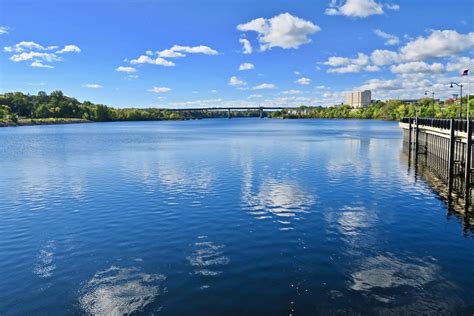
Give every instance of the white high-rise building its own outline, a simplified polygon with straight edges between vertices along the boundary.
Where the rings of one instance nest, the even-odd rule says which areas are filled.
[[[369,105],[371,102],[371,92],[370,90],[367,90],[363,91],[356,91],[348,93],[346,93],[346,104],[350,105],[352,107],[361,107]]]

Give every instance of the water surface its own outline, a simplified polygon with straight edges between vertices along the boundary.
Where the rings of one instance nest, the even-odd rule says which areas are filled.
[[[448,212],[447,206],[427,183],[407,170],[407,161],[402,152],[402,133],[395,122],[327,120],[216,119],[199,121],[107,123],[6,128],[0,130],[0,315],[96,314],[101,315],[137,313],[174,315],[275,314],[425,314],[429,315],[470,314],[474,313],[474,235],[459,216]]]

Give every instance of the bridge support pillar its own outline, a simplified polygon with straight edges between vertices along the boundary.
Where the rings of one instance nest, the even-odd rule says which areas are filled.
[[[260,113],[260,115],[259,116],[261,120],[263,117],[263,110],[261,107],[259,111]]]
[[[228,108],[228,113],[227,118],[230,119],[231,117],[231,110],[232,109]]]

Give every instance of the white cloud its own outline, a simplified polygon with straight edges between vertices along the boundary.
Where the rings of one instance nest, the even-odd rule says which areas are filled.
[[[175,45],[169,50],[176,52],[194,53],[198,53],[208,55],[217,55],[218,53],[217,51],[207,46],[201,45],[192,47],[188,46]]]
[[[148,90],[148,91],[156,93],[165,93],[171,91],[171,88],[165,87],[153,87],[152,89]]]
[[[229,80],[228,85],[235,86],[243,86],[248,84],[245,81],[241,80],[235,76],[232,76]]]
[[[365,67],[364,70],[370,72],[375,72],[380,71],[380,68],[378,66],[374,65],[369,65]]]
[[[249,99],[260,98],[264,97],[262,95],[258,94],[251,94],[253,95],[249,95],[248,98]]]
[[[314,24],[310,21],[303,20],[288,13],[283,13],[269,19],[263,18],[257,18],[247,23],[238,25],[237,29],[244,32],[253,31],[258,33],[258,38],[260,45],[260,50],[264,51],[276,47],[287,49],[291,48],[295,49],[304,44],[311,42],[310,35],[320,31],[320,27]]]
[[[452,58],[446,65],[446,70],[449,71],[461,71],[465,69],[473,69],[470,71],[474,71],[474,59],[472,59],[468,57],[463,56],[463,57]]]
[[[130,63],[133,64],[151,64],[163,66],[168,67],[172,67],[176,64],[172,62],[160,57],[158,57],[154,59],[146,55],[142,55],[135,59],[131,60]]]
[[[218,93],[218,90],[212,89],[214,90],[209,91],[212,93]]]
[[[418,61],[433,58],[446,57],[456,55],[470,48],[474,47],[474,31],[467,34],[461,34],[453,30],[435,30],[427,37],[419,37],[403,46],[400,51],[400,52],[403,59],[409,61]]]
[[[300,75],[302,74],[298,71],[294,71],[294,73],[293,71],[294,75]]]
[[[324,64],[333,67],[338,67],[336,68],[332,68],[327,70],[328,73],[352,73],[359,72],[363,70],[374,71],[375,67],[368,66],[369,63],[369,56],[359,52],[357,58],[351,58],[333,56],[329,58]]]
[[[115,69],[115,70],[119,72],[131,73],[135,73],[136,71],[137,70],[133,67],[125,66],[120,66]]]
[[[7,52],[14,52],[18,53],[30,51],[42,51],[53,50],[59,48],[56,46],[51,46],[45,47],[41,45],[31,41],[21,41],[14,46],[10,46],[4,47],[4,51]]]
[[[397,65],[394,65],[390,68],[393,73],[439,73],[444,72],[445,68],[443,64],[439,63],[428,64],[424,62],[418,62],[410,62]]]
[[[311,84],[311,80],[310,78],[302,77],[300,78],[294,82],[301,85],[307,85]]]
[[[399,6],[395,4],[384,4],[376,2],[373,0],[346,0],[343,5],[338,5],[336,0],[332,0],[325,12],[325,14],[330,15],[341,15],[351,17],[365,18],[371,15],[379,15],[384,13],[383,7],[390,10],[399,10]]]
[[[376,35],[386,40],[384,44],[389,46],[392,45],[398,45],[400,42],[399,38],[397,36],[384,32],[379,29],[375,29],[374,32]]]
[[[300,94],[303,93],[301,90],[297,90],[291,89],[293,90],[286,90],[281,92],[281,94],[290,95]]]
[[[361,65],[351,64],[346,66],[341,67],[328,69],[327,73],[342,73],[340,74],[347,73],[356,73],[361,71],[362,69]]]
[[[253,64],[249,63],[243,63],[239,66],[239,70],[241,71],[254,69],[255,68]]]
[[[271,89],[273,89],[277,87],[273,84],[268,83],[264,83],[259,85],[258,85],[252,88],[254,90]]]
[[[59,57],[52,53],[38,52],[23,52],[19,54],[15,54],[10,57],[10,60],[17,62],[25,61],[33,59],[37,61],[42,60],[48,62],[60,61],[63,59]]]
[[[66,45],[61,51],[51,52],[52,51],[58,49],[58,46],[48,46],[46,47],[32,41],[22,41],[12,46],[8,46],[4,47],[4,51],[8,53],[14,53],[9,59],[14,62],[32,61],[31,66],[37,68],[54,68],[53,66],[45,64],[45,62],[51,63],[61,61],[64,59],[56,54],[60,53],[73,52],[81,51],[78,47],[74,45]]]
[[[54,68],[53,66],[44,64],[39,61],[35,61],[31,63],[31,67],[38,68],[50,68],[50,69]]]
[[[9,28],[4,26],[0,26],[0,35],[8,34],[9,32],[8,33]]]
[[[78,53],[82,51],[81,50],[78,46],[74,45],[67,45],[63,47],[65,48],[55,52],[59,54],[64,53],[74,52]]]
[[[324,85],[319,85],[315,87],[316,89],[321,90],[330,89]]]
[[[98,89],[103,87],[99,84],[84,84],[83,87],[85,88],[87,88]]]
[[[166,58],[181,58],[186,56],[186,55],[177,51],[174,51],[170,49],[166,49],[157,53],[159,57]]]
[[[196,46],[187,46],[175,45],[171,47],[171,48],[156,52],[157,58],[153,57],[154,53],[148,49],[143,56],[142,55],[137,58],[130,61],[131,64],[151,64],[163,66],[168,67],[172,67],[176,64],[164,58],[181,58],[186,57],[186,54],[197,54],[212,55],[216,55],[219,53],[217,51],[207,46],[202,45]]]
[[[350,59],[345,57],[332,56],[328,58],[328,59],[324,64],[329,66],[336,67],[345,65],[350,63]]]
[[[249,40],[244,38],[240,38],[239,41],[242,44],[243,54],[251,54],[253,51],[253,49]]]
[[[400,61],[400,59],[399,55],[395,52],[387,50],[376,50],[374,51],[373,51],[370,57],[371,62],[378,66],[382,66],[391,64],[396,63]]]

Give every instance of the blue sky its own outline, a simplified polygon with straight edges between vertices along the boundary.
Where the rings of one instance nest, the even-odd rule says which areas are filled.
[[[474,41],[473,23],[474,7],[471,0],[392,0],[343,0],[217,1],[177,0],[91,1],[1,0],[0,5],[0,92],[18,91],[29,92],[60,90],[79,99],[120,107],[164,107],[268,105],[328,105],[342,102],[344,92],[359,89],[371,89],[375,99],[404,98],[419,98],[427,89],[436,91],[436,96],[444,98],[456,92],[447,88],[451,80],[468,82],[459,76],[460,69],[472,68]],[[250,44],[252,51],[245,51],[244,44]]]

